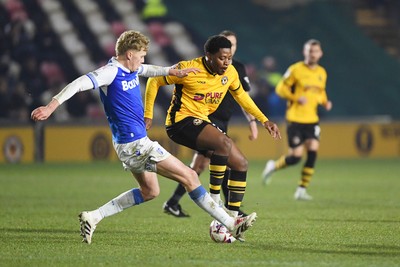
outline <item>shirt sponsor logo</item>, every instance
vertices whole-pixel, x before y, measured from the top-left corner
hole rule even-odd
[[[210,92],[206,94],[205,98],[205,103],[210,104],[219,104],[223,98],[224,94],[223,92]]]
[[[210,93],[206,93],[205,95],[200,93],[196,93],[193,98],[193,100],[197,101],[201,101],[203,100],[208,104],[219,104],[223,98],[224,97],[224,93],[222,92],[208,92]]]
[[[123,91],[127,91],[127,90],[135,88],[139,85],[139,80],[137,76],[136,78],[130,81],[122,81],[121,83]]]
[[[193,98],[193,100],[198,101],[199,101],[203,100],[205,96],[203,95],[205,94],[196,93]]]

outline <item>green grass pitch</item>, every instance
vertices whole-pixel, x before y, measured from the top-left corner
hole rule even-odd
[[[80,242],[78,216],[79,211],[94,209],[126,190],[136,186],[134,179],[117,163],[100,162],[89,164],[48,164],[0,165],[0,266],[249,266],[341,266],[400,266],[400,159],[377,160],[359,159],[355,160],[318,160],[316,168],[316,173],[308,192],[315,198],[310,202],[296,202],[292,197],[298,181],[301,165],[275,173],[269,186],[262,186],[260,176],[265,162],[250,161],[246,196],[243,203],[243,211],[259,213],[255,226],[246,233],[246,243],[218,244],[209,239],[208,228],[212,219],[185,196],[181,203],[192,218],[178,219],[164,214],[161,209],[162,203],[171,195],[176,183],[160,177],[161,194],[156,200],[131,208],[98,224],[91,246]],[[204,185],[208,186],[207,172],[200,177]]]

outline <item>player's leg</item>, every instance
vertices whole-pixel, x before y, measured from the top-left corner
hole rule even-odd
[[[139,187],[131,189],[119,195],[95,210],[82,212],[79,216],[79,219],[81,227],[81,234],[83,237],[83,241],[90,245],[93,233],[97,225],[103,218],[111,216],[120,212],[132,206],[137,205],[154,198],[158,195],[160,191],[156,173],[147,171],[155,167],[150,164],[149,159],[152,158],[159,161],[168,157],[171,154],[168,152],[156,142],[152,141],[146,137],[143,138],[126,144],[118,144],[114,143],[114,148],[125,170],[130,170],[137,181],[139,185]]]
[[[317,158],[317,153],[319,146],[319,141],[316,139],[307,139],[305,143],[305,145],[307,149],[307,157],[301,173],[301,178],[297,189],[294,196],[296,200],[312,200],[312,198],[306,191],[310,183],[313,176],[314,172],[315,163]]]
[[[228,162],[228,166],[230,169],[230,173],[227,185],[229,193],[228,192],[227,208],[236,216],[238,215],[242,201],[243,200],[247,183],[246,181],[247,177],[248,166],[248,162],[246,158],[234,142],[232,148],[229,155]]]
[[[98,210],[102,217],[103,218],[111,216],[124,210],[135,205],[138,205],[142,203],[153,199],[159,195],[160,191],[159,185],[156,174],[151,172],[143,172],[141,173],[133,173],[133,175],[137,181],[139,185],[139,187],[129,190],[121,194],[99,208]]]
[[[230,170],[228,166],[227,168],[224,175],[223,181],[221,185],[222,190],[224,197],[224,203],[225,207],[228,207],[228,201],[229,195],[228,182],[230,175]]]
[[[141,173],[133,173],[133,175],[139,183],[139,187],[131,189],[122,193],[97,209],[80,213],[79,217],[81,226],[81,234],[83,237],[83,242],[90,244],[94,230],[99,222],[106,217],[114,215],[126,209],[152,199],[159,195],[160,190],[156,174],[148,172],[143,172]]]
[[[232,144],[232,140],[228,137],[216,127],[210,123],[193,117],[187,117],[179,122],[167,127],[167,133],[170,138],[177,143],[193,149],[197,151],[208,151],[213,152],[209,155],[210,161],[209,167],[210,173],[210,194],[215,202],[223,204],[220,195],[220,190],[228,159],[228,158]]]
[[[196,142],[197,147],[201,150],[208,150],[213,152],[210,156],[210,162],[209,166],[210,176],[210,183],[209,187],[211,196],[217,203],[221,202],[220,194],[222,181],[226,170],[228,159],[229,154],[232,146],[233,141],[218,129],[210,124],[208,124],[200,133],[197,137]]]
[[[185,188],[180,184],[178,184],[174,191],[172,196],[165,202],[164,202],[162,207],[164,212],[164,213],[180,218],[190,217],[190,215],[185,211],[184,211],[179,203],[180,200],[186,192]]]
[[[206,190],[201,184],[195,171],[185,165],[179,160],[171,155],[169,157],[157,163],[157,173],[182,184],[186,189],[191,199],[201,208],[228,228],[235,237],[240,237],[244,231],[251,227],[256,218],[256,214],[253,213],[248,216],[240,218],[233,218],[220,206],[214,201]]]
[[[290,123],[287,127],[287,133],[288,143],[289,149],[287,154],[280,157],[276,160],[268,160],[262,173],[263,183],[267,184],[271,182],[271,177],[274,172],[299,163],[303,154],[303,149],[302,145],[304,141],[304,138],[302,132],[302,125],[295,123]]]
[[[301,179],[295,193],[294,198],[298,200],[312,200],[312,198],[306,191],[307,187],[308,187],[314,173],[314,168],[317,156],[317,152],[319,147],[320,129],[318,123],[314,124],[307,124],[302,126],[302,133],[305,140],[304,145],[307,150],[307,158],[302,170],[301,175]]]
[[[170,214],[176,217],[189,217],[189,215],[184,211],[179,203],[180,200],[186,192],[186,189],[180,184],[178,184],[173,194],[163,205],[163,211],[168,214]],[[203,155],[197,152],[195,152],[193,156],[192,163],[191,161],[190,166],[199,176],[209,164],[209,159]]]

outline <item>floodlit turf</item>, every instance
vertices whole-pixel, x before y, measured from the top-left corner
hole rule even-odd
[[[162,214],[161,205],[172,193],[175,183],[160,177],[161,193],[157,199],[101,221],[95,233],[92,245],[81,243],[77,214],[81,211],[96,208],[122,192],[136,186],[132,177],[117,163],[0,165],[0,266],[248,266],[352,266],[400,266],[400,159],[384,160],[320,160],[317,164],[316,173],[309,192],[315,199],[311,202],[297,202],[292,198],[301,167],[300,165],[275,173],[269,186],[262,186],[260,176],[265,162],[250,162],[247,193],[243,203],[245,212],[258,212],[258,219],[252,229],[246,232],[246,243],[220,244],[213,243],[208,235],[208,227],[212,219],[185,196],[181,203],[192,218],[180,219]],[[201,179],[207,185],[207,178],[204,174]]]

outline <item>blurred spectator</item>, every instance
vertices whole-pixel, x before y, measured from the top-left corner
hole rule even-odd
[[[9,118],[14,121],[21,122],[28,122],[30,118],[30,111],[29,107],[30,101],[30,97],[26,94],[25,89],[25,85],[23,82],[19,81],[16,85],[10,96],[9,105],[8,110],[9,108]]]
[[[162,21],[164,20],[168,12],[166,5],[163,2],[163,0],[148,0],[144,1],[137,1],[142,3],[138,5],[142,7],[141,8],[142,19],[147,22],[152,21],[150,20]]]
[[[94,113],[93,109],[96,109],[96,107],[99,107],[97,100],[91,93],[87,93],[85,94],[77,94],[72,97],[66,104],[69,115],[73,118],[78,119],[82,119],[86,118],[89,113]]]
[[[55,85],[59,85],[60,84],[65,83],[65,76],[60,66],[56,62],[52,61],[43,61],[40,66],[40,72],[43,76],[45,78],[46,86],[47,88],[51,88]]]
[[[267,88],[266,91],[273,91],[278,83],[282,77],[282,75],[277,69],[276,59],[272,56],[267,56],[263,58],[262,63],[262,71],[260,74],[262,82],[263,80]]]
[[[272,56],[265,56],[262,61],[262,70],[259,74],[259,89],[262,97],[267,101],[268,113],[270,117],[276,118],[283,119],[285,114],[286,108],[286,102],[276,95],[275,91],[275,87],[281,79],[282,75],[277,69],[276,59]]]
[[[37,33],[34,38],[34,42],[35,42],[40,60],[48,60],[61,62],[63,58],[60,58],[60,47],[61,45],[56,34],[53,32],[51,27],[48,21],[44,21],[38,26]]]
[[[23,60],[26,55],[36,53],[35,45],[33,40],[35,33],[35,28],[34,24],[28,17],[24,10],[20,10],[11,14],[10,18],[10,22],[6,24],[4,29],[6,40],[6,46],[8,51],[11,55],[14,60],[19,61]]]
[[[39,65],[37,60],[34,55],[28,55],[22,62],[22,67],[19,76],[18,80],[23,82],[26,86],[26,93],[32,97],[32,107],[36,106],[41,105],[40,97],[42,93],[46,90],[47,86],[46,85],[45,79],[41,73]]]
[[[60,89],[61,88],[65,87],[66,84],[60,83],[53,83],[52,86],[41,95],[41,99],[42,103],[49,103],[54,95],[58,93]],[[67,110],[67,105],[62,105],[54,112],[53,116],[54,115],[51,119],[53,119],[58,122],[65,121],[69,119],[70,117]]]
[[[6,77],[2,75],[0,77],[0,119],[4,119],[8,118],[9,114],[9,99],[8,86],[7,77]],[[0,73],[4,73],[2,72],[0,72]]]

